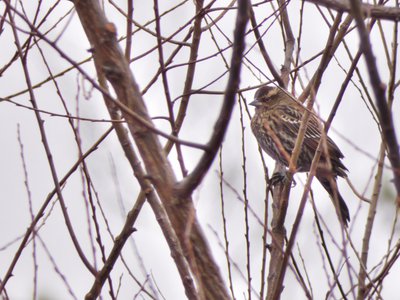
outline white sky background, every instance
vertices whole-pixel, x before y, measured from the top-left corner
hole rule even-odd
[[[20,242],[15,240],[23,235],[30,222],[29,205],[17,132],[19,127],[28,174],[28,180],[34,214],[54,187],[34,114],[31,110],[3,101],[0,105],[0,276],[3,277]],[[355,86],[351,83],[342,101],[329,134],[338,144],[345,156],[344,163],[349,168],[349,178],[358,191],[369,198],[372,190],[372,178],[380,143],[378,129]],[[87,160],[95,189],[114,237],[118,234],[126,218],[121,211],[120,199],[128,211],[138,195],[138,185],[113,132]],[[123,255],[131,270],[143,282],[147,280],[133,251],[135,243],[147,273],[152,276],[165,299],[185,299],[184,292],[167,246],[151,209],[146,204],[135,226],[137,230],[125,247]],[[52,210],[47,209],[39,234],[76,298],[82,299],[93,283],[93,277],[82,264],[70,240],[59,206],[56,202]],[[194,195],[198,215],[221,269],[227,276],[225,256],[211,228],[222,238],[222,225],[217,159],[206,178]],[[323,271],[322,257],[312,209],[309,202],[306,207],[294,251],[297,257],[300,249],[316,299],[322,299],[329,289],[327,282],[333,283],[331,271]],[[56,80],[71,114],[94,119],[109,119],[103,100],[76,71],[71,71]],[[180,139],[205,143],[210,136],[223,95],[192,95]],[[369,268],[379,263],[386,252],[395,214],[394,191],[390,183],[391,171],[386,168],[370,249]],[[66,118],[42,114],[59,178],[63,177],[78,157],[76,143]],[[264,210],[265,181],[257,145],[249,126],[249,117],[244,114],[244,133],[248,198],[251,206],[262,220]],[[246,274],[246,255],[244,209],[234,192],[224,185],[224,195],[231,257],[242,272]],[[225,180],[241,194],[243,189],[242,154],[242,139],[239,107],[237,104],[223,146],[223,170]],[[69,180],[63,190],[70,217],[80,243],[87,256],[93,261],[80,172],[76,172]],[[77,63],[87,58],[90,46],[75,13],[71,14],[47,36],[52,39],[60,37],[56,45]],[[56,271],[42,244],[36,240],[39,296],[50,299],[69,299],[73,297]],[[329,29],[314,5],[305,3],[301,56],[305,61],[324,48]],[[34,267],[31,242],[24,251],[7,285],[7,292],[11,299],[32,299]],[[324,233],[337,267],[344,262],[332,240],[341,243],[340,227],[329,197],[315,180],[313,187],[317,208],[332,235]],[[325,73],[317,98],[317,109],[323,119],[327,118],[345,75],[333,60]],[[350,232],[355,249],[360,250],[368,206],[355,196],[346,182],[341,179],[338,184],[351,212]],[[250,214],[250,229],[253,287],[259,292],[262,242],[262,228]],[[241,88],[252,87],[268,81],[271,77],[258,48],[254,47],[247,56],[264,74],[242,67]],[[5,98],[27,88],[19,60],[0,76],[0,97]],[[200,88],[214,80],[226,70],[221,57],[217,55],[197,65],[193,89]],[[162,19],[162,34],[167,37],[187,22],[194,14],[193,2],[189,1]],[[158,53],[154,50],[150,55],[131,64],[132,71],[140,87],[144,89],[158,68]],[[66,114],[52,82],[48,82],[34,92],[40,108],[50,112]],[[112,273],[115,292],[121,279],[120,299],[132,299],[139,290],[119,259]],[[167,112],[161,79],[143,96],[152,116],[166,116]],[[279,27],[274,24],[264,37],[264,42],[278,69],[283,61],[283,46]],[[110,124],[81,121],[79,125],[83,150],[88,149],[108,128]],[[49,74],[37,48],[33,47],[29,53],[28,65],[33,85],[47,78]],[[0,69],[11,59],[16,50],[10,25],[6,24],[0,36]],[[372,34],[375,54],[383,82],[388,83],[389,73],[377,25]],[[306,175],[296,175],[297,186],[292,189],[286,225],[289,231],[296,213]],[[71,66],[42,40],[40,45],[51,71],[56,74]],[[156,44],[156,37],[140,31],[133,36],[132,58],[142,54]],[[173,100],[182,94],[186,65],[167,72]],[[394,266],[383,288],[384,299],[394,299],[399,292],[400,267]],[[134,20],[142,24],[153,18],[153,1],[135,1]],[[282,299],[302,299],[305,295],[289,269]],[[48,18],[40,31],[46,33],[73,5],[63,0]],[[124,36],[126,19],[107,3],[107,18],[117,26],[119,36]],[[209,32],[205,32],[200,46],[199,59],[218,52]],[[217,25],[231,40],[236,12],[232,9]],[[233,275],[237,299],[244,299],[247,292],[246,282],[235,269]],[[295,36],[298,31],[300,1],[292,1],[288,7]],[[183,147],[186,166],[190,171],[196,164],[201,152]],[[98,206],[96,212],[100,223],[103,241],[107,254],[112,244]],[[272,12],[270,5],[265,4],[254,8],[259,23]],[[358,34],[355,30],[345,38],[354,56],[358,48]],[[300,74],[305,83],[318,64],[318,59],[305,67]],[[337,52],[337,59],[347,70],[350,62],[342,45]],[[227,80],[226,75],[206,89],[212,91],[223,91]],[[31,21],[37,4],[33,1],[22,1]],[[190,49],[185,49],[176,58],[173,64],[186,63]],[[389,47],[392,39],[392,22],[383,22]],[[30,106],[29,95],[25,93],[11,100]],[[86,72],[95,78],[93,61],[81,65]],[[357,273],[359,267],[353,251],[347,246],[348,255]],[[171,131],[166,121],[156,120],[156,126],[165,132]],[[341,274],[341,281],[347,291],[351,284],[348,274]],[[172,7],[172,1],[160,1],[160,13]],[[221,47],[229,45],[224,37],[213,28]],[[170,159],[179,177],[181,173],[173,151]],[[254,36],[250,33],[246,39],[247,51],[254,43]],[[166,44],[164,54],[166,59],[176,45]],[[254,90],[243,93],[247,103],[252,101]],[[362,60],[360,67],[365,81],[370,82]],[[28,29],[21,19],[16,18],[19,29]],[[41,10],[41,17],[53,3],[45,3]],[[108,285],[104,284],[102,296],[108,300]],[[259,29],[263,33],[271,23],[272,17]],[[265,157],[271,173],[274,167],[272,159]],[[187,32],[187,28],[173,39],[180,41]],[[394,114],[398,138],[400,126],[398,116]],[[395,226],[394,242],[399,238],[399,225]],[[393,111],[399,111],[398,91]],[[97,267],[103,266],[97,248]],[[228,1],[218,1],[216,7],[224,7]],[[21,43],[25,42],[26,34],[19,32]],[[230,62],[230,50],[223,53]],[[221,12],[217,10],[210,15],[215,17]],[[4,4],[0,2],[0,11],[4,12]],[[118,4],[125,10],[125,1]],[[358,80],[354,76],[354,83],[360,87]],[[297,95],[302,91],[297,84]],[[154,30],[153,23],[147,27]]]

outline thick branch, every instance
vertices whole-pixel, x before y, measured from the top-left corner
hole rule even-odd
[[[108,278],[128,239],[134,231],[134,225],[143,205],[147,199],[152,208],[158,222],[170,248],[172,256],[176,265],[185,289],[186,294],[189,299],[197,299],[196,292],[190,271],[175,233],[169,223],[169,220],[164,210],[161,206],[158,198],[150,182],[146,178],[146,174],[134,149],[129,137],[129,134],[121,123],[115,122],[113,125],[118,138],[127,159],[141,187],[141,191],[134,205],[126,217],[125,223],[120,233],[116,238],[109,254],[103,265],[96,275],[94,282],[90,290],[85,297],[86,300],[93,299],[97,299],[107,278]],[[103,95],[104,99],[112,119],[119,122],[121,119],[117,105],[104,94]],[[97,69],[99,83],[104,89],[108,91],[108,84],[102,71]]]
[[[145,166],[148,178],[154,186],[167,213],[172,226],[175,231],[195,279],[199,293],[204,293],[206,299],[229,299],[228,295],[218,267],[213,259],[205,237],[197,221],[193,204],[190,198],[178,199],[171,193],[176,181],[176,177],[161,145],[156,134],[128,113],[122,109],[122,115],[128,122],[128,127],[133,137]],[[74,5],[93,50],[93,55],[97,70],[102,70],[116,93],[119,101],[146,121],[146,123],[153,124],[145,106],[144,101],[129,66],[117,42],[115,25],[108,22],[97,0],[76,0]]]
[[[371,17],[378,19],[383,19],[395,21],[400,21],[400,8],[396,7],[390,7],[379,5],[375,5],[364,3],[360,4],[360,11],[364,16]],[[327,7],[328,8],[343,12],[350,12],[351,8],[350,2],[346,0],[347,1],[341,0],[306,0],[306,1]]]

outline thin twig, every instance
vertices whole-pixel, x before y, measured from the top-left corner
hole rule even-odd
[[[373,54],[368,31],[365,25],[361,6],[358,0],[350,0],[351,8],[356,22],[360,37],[360,48],[364,55],[366,62],[371,85],[372,85],[379,114],[384,141],[386,145],[388,153],[388,158],[392,165],[394,178],[394,183],[397,193],[397,201],[400,206],[400,154],[398,141],[394,126],[392,113],[389,109],[385,94],[386,87],[381,81],[374,54]],[[400,15],[400,11],[397,16],[398,17]]]
[[[49,144],[44,126],[44,123],[41,117],[39,112],[35,111],[35,116],[37,121],[41,136],[44,149],[48,160],[49,166],[54,184],[56,188],[57,193],[64,217],[65,222],[72,241],[77,252],[80,258],[86,267],[93,275],[96,271],[93,267],[88,260],[86,256],[81,248],[73,229],[72,224],[68,215],[64,199],[56,169],[51,149]],[[23,55],[21,46],[17,32],[16,27],[12,25],[12,30],[24,73],[27,86],[28,86],[31,103],[34,108],[38,109],[35,95],[33,91],[29,72],[25,55]],[[9,14],[10,23],[14,25],[14,17],[9,10]],[[11,7],[9,1],[7,0],[5,4]]]
[[[180,198],[173,191],[177,181],[176,175],[159,142],[158,136],[125,110],[118,105],[122,112],[123,117],[128,120],[128,128],[136,145],[147,172],[147,179],[150,179],[167,213],[170,223],[178,238],[180,246],[190,267],[199,295],[204,294],[206,299],[228,299],[228,294],[218,267],[213,258],[211,252],[196,216],[194,206],[190,197]],[[95,50],[94,59],[96,69],[102,71],[112,86],[120,102],[130,110],[134,110],[137,115],[144,119],[147,123],[152,124],[149,114],[137,83],[117,42],[115,26],[107,20],[104,12],[96,0],[74,1],[75,7],[89,41]]]
[[[259,31],[258,29],[258,25],[256,20],[254,11],[251,5],[250,7],[250,19],[254,34],[256,38],[257,43],[265,62],[267,65],[272,75],[277,82],[279,86],[284,87],[285,85],[281,77],[275,67],[267,51]]]
[[[235,30],[234,35],[234,40],[233,53],[231,61],[231,67],[227,86],[223,103],[218,120],[216,121],[213,134],[206,146],[211,150],[204,154],[192,172],[182,181],[175,188],[176,192],[183,198],[191,193],[200,183],[202,179],[211,165],[222,141],[229,123],[235,102],[235,97],[239,86],[241,65],[242,57],[244,49],[244,39],[246,26],[248,19],[247,11],[248,7],[248,0],[240,0],[239,4]]]
[[[40,220],[44,215],[45,210],[57,192],[55,187],[48,195],[28,228],[18,248],[15,252],[13,259],[9,267],[0,284],[0,293],[2,292],[7,282],[10,278],[15,267],[33,231]],[[80,165],[82,161],[86,159],[91,153],[93,153],[111,132],[114,129],[111,127],[85,152],[83,156],[78,159],[77,161],[60,181],[60,186],[64,185],[68,179],[77,169]]]
[[[299,156],[303,140],[306,132],[307,124],[315,98],[315,94],[313,93],[307,105],[307,109],[302,117],[301,124],[293,151],[289,163],[289,169],[287,175],[288,179],[282,188],[280,212],[276,224],[276,228],[284,228],[284,222],[288,205],[288,201],[293,175],[296,170],[296,162]],[[285,250],[285,254],[281,259],[281,263],[277,266],[278,268],[277,276],[273,286],[270,291],[272,299],[278,299],[281,293],[287,264],[291,253],[297,231],[307,198],[313,176],[312,168],[312,164],[309,177],[300,203],[299,208],[292,230],[290,237]],[[323,73],[327,65],[327,61],[332,55],[332,43],[340,23],[341,18],[341,14],[339,13],[334,24],[331,29],[327,40],[326,49],[321,60],[317,73]],[[317,149],[314,158],[313,163],[315,159],[318,161],[321,154]],[[322,146],[322,139],[321,139],[318,146]],[[317,164],[315,162],[315,170]]]
[[[366,292],[365,281],[367,274],[367,262],[369,251],[370,241],[375,218],[377,205],[381,188],[382,183],[383,167],[383,162],[385,158],[385,148],[382,142],[379,154],[379,159],[378,168],[375,177],[374,185],[368,214],[367,222],[365,227],[362,245],[361,258],[359,271],[358,276],[358,287],[357,300],[361,300],[365,299]]]

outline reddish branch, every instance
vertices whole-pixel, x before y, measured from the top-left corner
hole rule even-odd
[[[196,292],[190,271],[175,233],[170,224],[165,211],[160,204],[157,196],[149,181],[146,178],[146,174],[135,151],[130,139],[129,135],[124,126],[120,123],[121,119],[118,108],[104,93],[103,96],[111,117],[115,121],[113,124],[119,141],[122,147],[126,157],[131,166],[135,176],[140,185],[141,190],[134,205],[126,217],[125,223],[121,231],[114,241],[113,247],[105,260],[103,265],[96,275],[95,280],[90,290],[85,297],[85,299],[97,299],[107,278],[108,278],[124,247],[128,239],[134,231],[134,225],[146,199],[152,208],[158,222],[170,247],[172,256],[176,265],[184,286],[186,294],[189,299],[197,299]],[[109,89],[105,76],[101,70],[97,70],[99,83],[103,89],[108,91]]]
[[[111,84],[120,102],[152,125],[151,119],[148,114],[141,94],[127,62],[117,42],[116,35],[116,29],[113,24],[108,22],[97,1],[93,0],[86,1],[75,1],[75,6],[83,27],[94,51],[94,60],[97,70],[101,70]],[[167,159],[156,134],[126,112],[122,111],[123,116],[128,122],[128,127],[134,139],[144,163],[148,176],[155,187],[166,209],[172,225],[180,240],[181,246],[185,245],[184,236],[184,230],[187,226],[188,217],[194,209],[190,199],[179,200],[173,197],[171,191],[176,182],[176,178],[171,166]],[[192,242],[198,246],[203,255],[197,255],[194,261],[189,259],[192,271],[196,277],[197,287],[206,290],[210,299],[223,298],[226,294],[225,288],[217,266],[213,260],[208,246],[196,219],[194,219],[191,234]],[[198,276],[196,270],[201,269],[201,266],[207,266],[210,271],[214,271],[212,279]],[[184,251],[187,258],[191,255],[187,246]],[[207,274],[206,270],[203,274]]]
[[[128,122],[128,127],[135,141],[145,166],[148,177],[155,188],[162,202],[172,226],[177,235],[185,256],[188,262],[200,293],[207,299],[225,299],[229,298],[218,268],[213,259],[205,238],[198,224],[190,196],[192,190],[198,185],[211,164],[224,135],[230,116],[239,82],[240,67],[244,45],[244,34],[247,18],[248,1],[244,0],[239,1],[237,24],[235,32],[235,43],[229,82],[221,115],[215,126],[216,130],[208,146],[212,149],[204,155],[198,166],[181,187],[188,193],[182,193],[187,197],[178,197],[172,192],[177,183],[175,175],[154,131],[150,130],[130,114],[123,110],[122,115]],[[97,1],[93,0],[86,1],[75,1],[75,6],[83,27],[94,51],[94,61],[98,70],[102,70],[118,97],[119,101],[150,124],[153,124],[148,114],[141,94],[127,62],[116,41],[116,30],[113,24],[108,22]],[[191,229],[188,233],[187,228]]]

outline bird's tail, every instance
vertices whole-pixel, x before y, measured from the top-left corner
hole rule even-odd
[[[340,194],[337,188],[338,187],[332,187],[328,178],[320,176],[317,176],[317,178],[325,189],[329,194],[331,197],[333,201],[335,206],[336,206],[335,201],[335,194],[337,195],[338,205],[340,216],[342,220],[344,225],[347,227],[350,220],[350,215],[349,210],[344,200]],[[334,193],[334,190],[336,190],[336,193]]]

